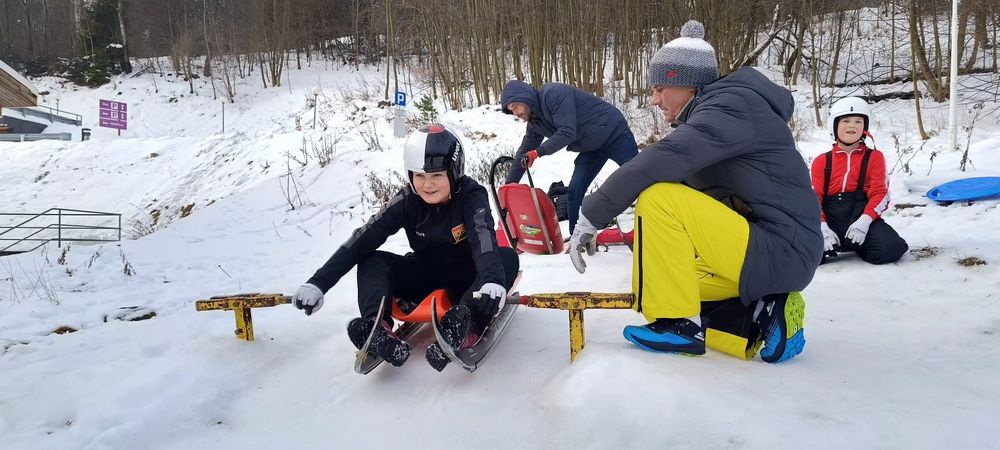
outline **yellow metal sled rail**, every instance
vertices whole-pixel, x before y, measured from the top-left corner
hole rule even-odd
[[[585,345],[584,318],[583,311],[587,309],[632,309],[635,299],[631,293],[609,293],[569,292],[567,293],[546,293],[519,296],[520,303],[526,306],[536,308],[565,310],[569,312],[570,350],[570,361],[574,361]],[[270,307],[291,303],[291,296],[280,294],[270,294],[253,293],[233,295],[218,296],[205,300],[195,301],[197,311],[225,310],[234,310],[236,321],[235,335],[240,339],[250,341],[254,340],[253,325],[251,313],[252,308]]]
[[[253,326],[251,312],[251,308],[271,307],[291,303],[291,296],[280,294],[272,294],[250,293],[225,296],[218,296],[205,300],[199,300],[195,302],[197,311],[222,310],[231,310],[235,312],[236,326],[235,333],[237,338],[249,341],[254,341]]]
[[[634,302],[634,296],[629,293],[606,293],[571,292],[563,293],[521,295],[520,300],[521,304],[531,307],[538,308],[567,310],[569,314],[570,346],[570,362],[575,361],[576,356],[583,348],[585,344],[584,323],[583,310],[588,309],[632,309]]]

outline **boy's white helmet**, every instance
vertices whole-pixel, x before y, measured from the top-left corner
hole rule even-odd
[[[837,121],[842,117],[854,115],[862,116],[864,123],[864,130],[868,132],[870,123],[871,111],[870,107],[866,101],[858,97],[845,97],[834,103],[830,109],[829,116],[829,121],[832,137],[836,140]]]
[[[408,139],[404,146],[404,167],[407,172],[407,177],[412,187],[413,173],[424,173],[446,171],[453,193],[457,187],[457,182],[464,174],[464,151],[460,138],[440,124],[428,124],[413,132]]]

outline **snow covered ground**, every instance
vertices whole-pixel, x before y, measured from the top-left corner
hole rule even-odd
[[[910,244],[911,252],[898,264],[875,267],[849,256],[821,267],[807,291],[806,352],[781,365],[742,361],[713,351],[699,359],[641,352],[621,338],[621,327],[643,320],[631,311],[587,312],[587,348],[569,365],[566,313],[522,308],[503,341],[473,376],[453,366],[438,374],[425,363],[420,348],[403,368],[381,367],[365,378],[352,372],[353,350],[344,328],[357,311],[353,272],[328,293],[325,309],[309,318],[289,306],[254,311],[256,342],[234,340],[231,312],[194,312],[195,299],[247,292],[293,292],[374,209],[363,197],[369,172],[383,178],[401,170],[402,139],[392,138],[391,110],[376,107],[384,74],[317,63],[289,73],[289,86],[262,90],[252,77],[242,85],[236,104],[226,104],[226,132],[222,133],[221,106],[204,80],[190,96],[187,82],[146,74],[91,91],[44,78],[34,83],[58,96],[62,107],[95,122],[98,98],[130,102],[130,130],[119,139],[113,130],[96,128],[91,142],[0,143],[0,212],[39,212],[53,206],[124,213],[126,233],[150,226],[158,230],[141,238],[100,245],[74,245],[0,259],[0,449],[380,448],[407,446],[426,448],[995,448],[991,430],[1000,418],[1000,213],[997,200],[939,206],[922,197],[928,188],[954,178],[1000,174],[1000,127],[996,114],[979,118],[971,140],[972,172],[958,172],[960,153],[946,150],[946,105],[926,104],[925,122],[937,135],[925,144],[916,138],[912,103],[894,100],[875,105],[877,142],[892,166],[901,160],[890,182],[894,207],[886,218]],[[589,258],[587,275],[577,275],[566,256],[522,256],[522,293],[629,290],[630,255],[621,247]],[[469,166],[517,146],[524,127],[492,106],[442,114],[442,122],[463,132],[470,147]],[[543,187],[572,173],[572,153],[561,152],[536,163],[536,183]],[[807,161],[829,148],[827,130],[808,128],[800,148]],[[301,154],[323,140],[336,141],[336,150],[326,168]],[[132,322],[104,318],[129,305],[156,312],[154,319]],[[308,98],[316,85],[322,88],[315,132]],[[404,252],[405,236],[396,235],[384,248]],[[799,87],[799,109],[807,113],[806,86]],[[962,266],[959,259],[979,257],[986,264]],[[62,325],[80,329],[70,334],[51,334]],[[191,215],[181,219],[181,208],[193,204]],[[150,211],[160,211],[155,226]]]

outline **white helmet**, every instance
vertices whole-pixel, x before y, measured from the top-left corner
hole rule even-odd
[[[854,115],[861,116],[864,122],[864,130],[868,132],[870,123],[871,111],[870,107],[866,101],[858,97],[845,97],[834,103],[830,109],[829,116],[829,123],[832,131],[832,135],[835,140],[837,139],[836,132],[838,119],[842,117]]]
[[[413,178],[413,173],[422,173],[446,171],[453,191],[457,186],[457,182],[464,174],[464,153],[461,141],[456,135],[439,124],[429,124],[413,132],[404,146],[404,166],[407,172],[407,176],[412,188]]]

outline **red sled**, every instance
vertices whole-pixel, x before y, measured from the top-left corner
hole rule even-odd
[[[495,173],[498,166],[508,161],[517,164],[512,157],[502,156],[492,164],[490,175],[491,193],[497,206],[500,218],[497,231],[497,241],[500,246],[511,247],[521,252],[536,254],[561,254],[565,248],[554,204],[544,191],[534,186],[530,171],[527,170],[529,185],[511,183],[501,186],[497,189],[495,182]]]
[[[631,249],[634,242],[634,230],[630,231],[626,233],[616,226],[602,230],[597,236],[596,239],[597,245],[606,247],[616,245],[626,245]]]

